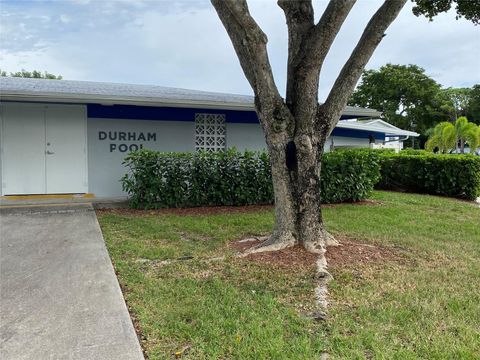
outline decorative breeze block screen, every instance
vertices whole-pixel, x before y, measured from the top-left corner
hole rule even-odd
[[[195,150],[217,151],[226,149],[226,135],[225,114],[196,113],[195,116]]]

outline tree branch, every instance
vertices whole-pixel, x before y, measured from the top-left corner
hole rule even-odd
[[[295,68],[298,64],[298,55],[306,38],[314,26],[314,12],[311,0],[278,0],[278,4],[283,11],[284,11],[288,30],[288,55],[287,78],[287,88],[286,92],[287,104],[292,97]]]
[[[370,59],[373,53],[385,35],[385,31],[398,15],[407,1],[408,0],[386,0],[383,4],[372,17],[365,29],[358,43],[354,49],[348,60],[343,67],[332,88],[324,104],[320,106],[317,116],[317,128],[330,133],[337,123],[340,117],[341,113],[353,91],[366,65]],[[326,124],[321,121],[324,119],[334,119],[332,123]]]
[[[273,75],[267,52],[267,37],[249,13],[248,6],[246,0],[210,0],[218,14],[231,40],[245,75],[257,96],[261,94],[262,97],[268,93],[277,100],[281,99],[274,81]]]
[[[287,23],[289,35],[288,65],[287,78],[286,102],[290,110],[297,120],[296,132],[302,133],[311,128],[315,119],[318,103],[319,74],[324,60],[334,40],[356,0],[331,0],[318,23],[314,26],[313,11],[311,1],[279,0],[278,4],[284,11]]]
[[[311,66],[321,67],[326,56],[333,42],[356,1],[357,0],[331,0],[314,29],[308,41],[303,55],[311,54],[311,58],[308,60],[312,63]]]

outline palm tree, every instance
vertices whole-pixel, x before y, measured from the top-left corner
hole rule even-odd
[[[475,151],[480,148],[480,124],[478,127],[476,124],[472,123],[468,123],[465,135],[465,139],[468,144],[470,148],[470,152],[473,153],[477,152]]]
[[[468,120],[467,118],[462,116],[457,119],[454,124],[456,136],[456,147],[458,150],[457,146],[460,141],[460,153],[464,153],[464,149],[466,137],[468,132],[469,124]]]
[[[449,122],[442,122],[437,124],[433,130],[433,132],[426,143],[425,146],[427,150],[432,151],[437,147],[441,153],[446,153],[450,150],[456,147],[457,138],[457,134],[455,126]]]

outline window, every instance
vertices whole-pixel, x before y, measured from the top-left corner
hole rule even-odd
[[[195,116],[195,150],[218,151],[226,149],[226,135],[225,114],[219,114],[197,113]]]

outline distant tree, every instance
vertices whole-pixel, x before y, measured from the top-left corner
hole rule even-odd
[[[477,124],[478,125],[480,125],[480,84],[475,84],[472,88],[470,92],[468,106],[466,115],[470,121]]]
[[[60,75],[55,75],[50,73],[46,71],[42,72],[35,70],[31,71],[31,72],[24,69],[20,70],[22,71],[14,72],[10,72],[8,75],[6,71],[4,71],[0,70],[0,76],[5,77],[16,77],[29,78],[50,79],[60,80],[64,78]]]
[[[466,19],[471,21],[475,24],[480,24],[480,1],[476,0],[413,0],[416,4],[413,8],[413,13],[417,16],[423,15],[431,20],[440,13],[449,11],[454,5],[457,19],[464,17]]]
[[[450,121],[454,121],[458,118],[462,116],[467,116],[470,100],[472,89],[468,88],[447,88],[445,89],[441,89],[437,95],[436,101],[440,107],[440,111],[444,112],[446,116],[448,116]]]
[[[402,65],[388,64],[377,70],[367,70],[363,72],[360,83],[352,95],[349,102],[350,105],[373,108],[382,112],[385,119],[392,124],[405,129],[422,133],[439,121],[449,119],[445,113],[439,109],[439,94],[441,87],[437,82],[425,74],[425,70],[417,65]],[[449,98],[446,93],[443,97],[444,103],[449,103]]]

